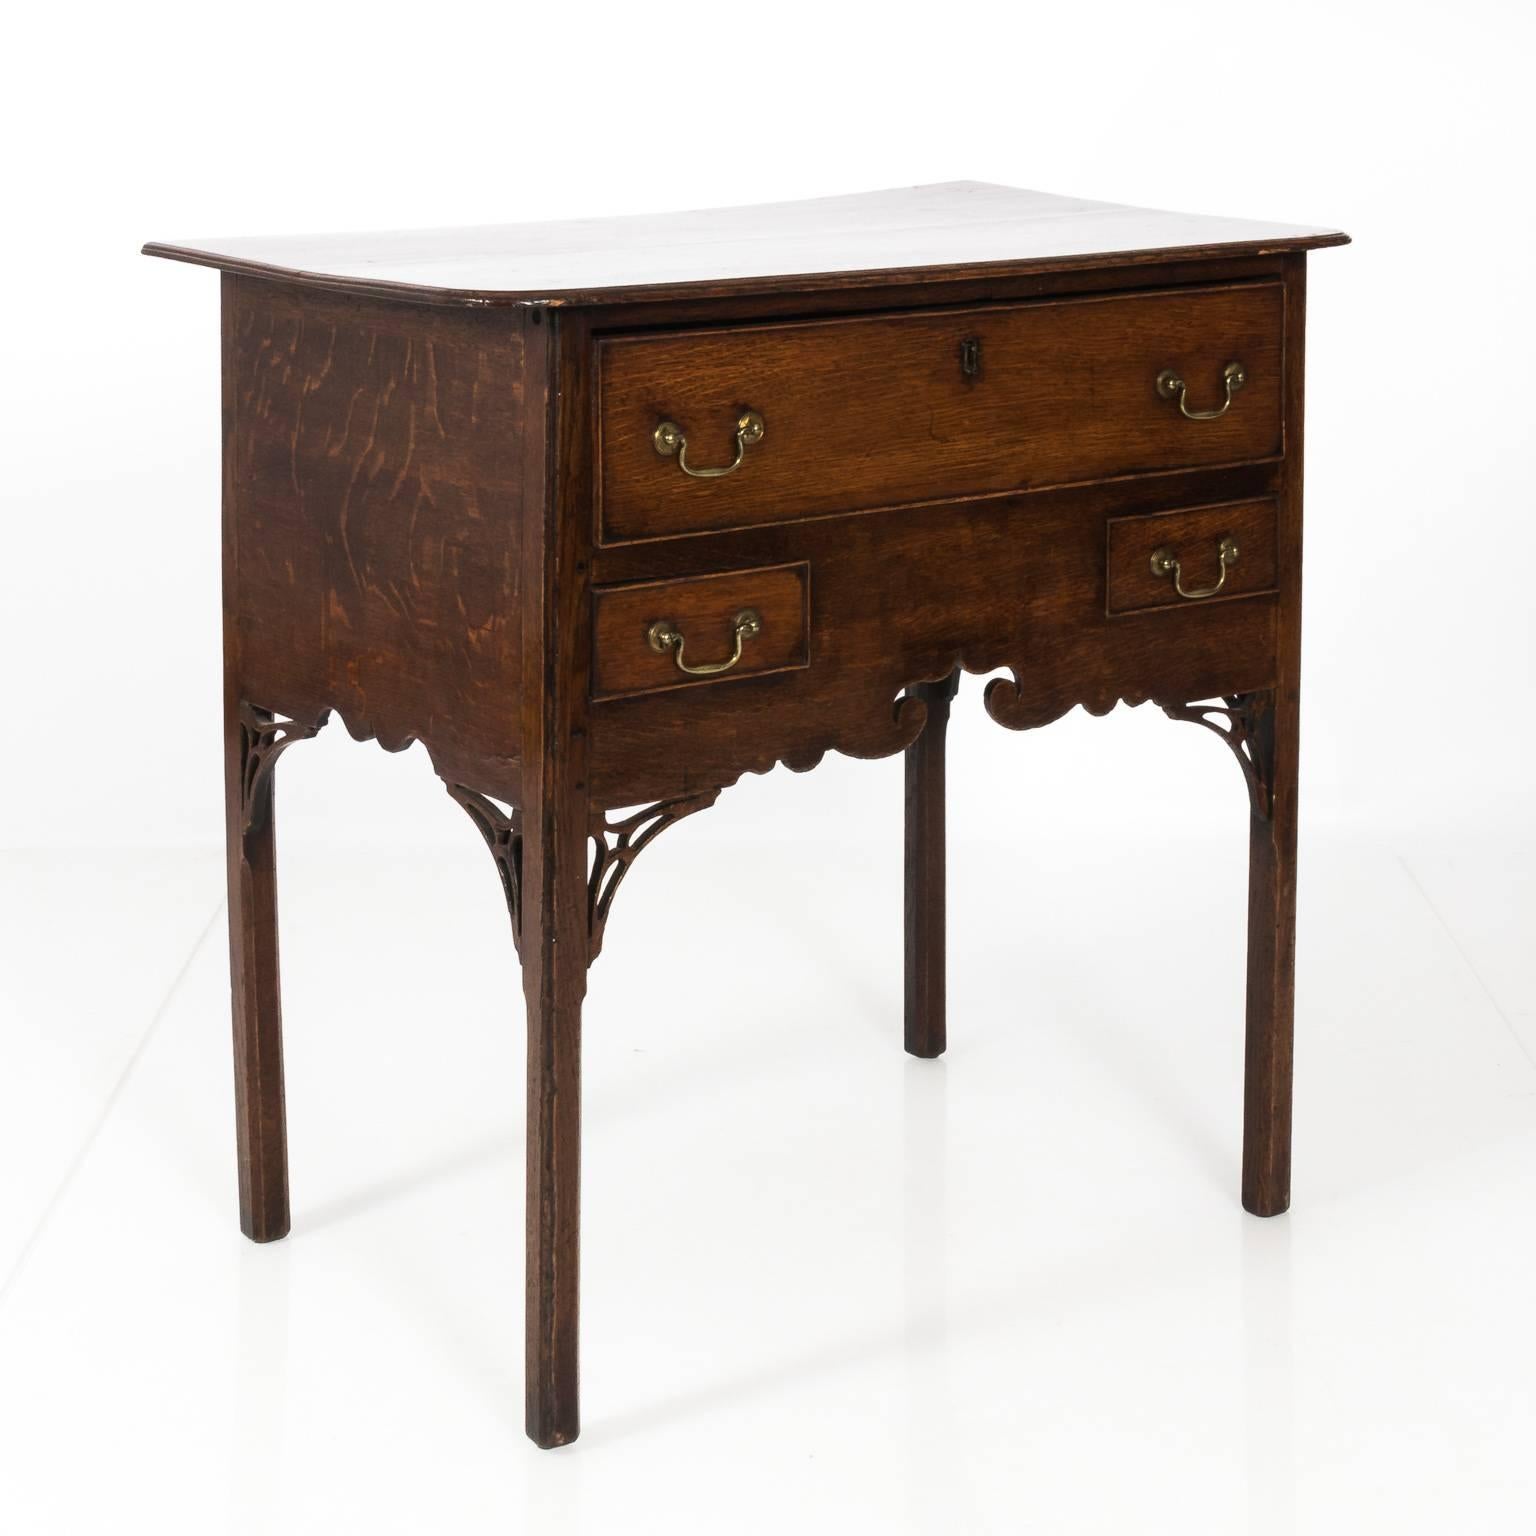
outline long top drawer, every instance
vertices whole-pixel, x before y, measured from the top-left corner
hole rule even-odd
[[[600,534],[605,544],[755,525],[862,508],[1075,483],[1137,473],[1264,459],[1282,453],[1283,298],[1280,284],[1263,282],[1200,289],[601,338],[598,344]]]

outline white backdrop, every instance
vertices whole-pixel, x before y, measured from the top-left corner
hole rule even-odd
[[[765,4],[143,4],[23,6],[4,25],[4,324],[0,376],[0,1526],[22,1532],[421,1532],[1079,1531],[1169,1533],[1527,1532],[1536,1527],[1536,994],[1533,736],[1533,8],[1526,2],[1103,0],[1096,4]],[[1341,226],[1356,243],[1311,258],[1295,1211],[1263,1223],[1238,1208],[1246,799],[1226,751],[1148,708],[1013,735],[988,722],[969,679],[950,728],[950,1053],[933,1063],[901,1054],[900,758],[749,779],[657,844],[620,897],[584,1008],[583,1439],[548,1456],[521,1440],[522,1005],[500,889],[478,838],[417,749],[393,758],[333,727],[282,761],[278,799],[294,1236],[258,1249],[237,1234],[222,910],[217,276],[137,255],[144,239],[487,223],[789,199],[961,177],[1157,207]]]
[[[1303,816],[1367,826],[1530,826],[1531,572],[1536,566],[1529,360],[1536,346],[1529,274],[1532,12],[1519,4],[1420,5],[1318,4],[1145,3],[1091,6],[666,8],[277,4],[29,10],[11,23],[11,69],[1,106],[8,149],[5,366],[0,372],[5,445],[0,846],[213,845],[220,837],[216,276],[138,257],[144,238],[493,222],[778,199],[966,177],[1147,205],[1337,224],[1357,242],[1311,260]],[[1195,815],[1229,765],[1181,731],[1123,714],[1017,738],[982,723],[974,683],[957,711],[971,790],[959,818],[1017,817],[1025,793],[1068,821],[1115,784],[1135,783],[1174,820]],[[401,762],[336,733],[283,765],[284,839],[457,843],[419,749]],[[769,783],[734,827],[791,818],[807,835],[865,825],[861,808],[896,769],[889,763]]]

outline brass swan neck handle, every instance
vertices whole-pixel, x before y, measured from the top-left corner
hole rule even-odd
[[[1225,399],[1218,408],[1192,411],[1188,404],[1188,386],[1180,374],[1172,368],[1165,369],[1156,377],[1156,389],[1164,399],[1176,399],[1181,414],[1188,419],[1200,421],[1217,419],[1224,415],[1232,404],[1234,395],[1247,381],[1246,369],[1242,363],[1233,361],[1226,364],[1222,375],[1225,385]]]
[[[762,440],[765,432],[765,422],[760,413],[747,408],[738,417],[735,430],[735,456],[730,464],[718,467],[694,467],[687,462],[687,438],[683,429],[674,421],[666,419],[659,422],[653,432],[652,439],[655,450],[662,457],[676,457],[680,468],[690,477],[700,479],[720,478],[736,472],[744,460],[746,448]]]
[[[734,650],[729,658],[720,662],[690,664],[684,660],[685,637],[670,620],[658,620],[651,624],[647,632],[647,640],[652,650],[660,654],[671,652],[677,669],[686,675],[702,677],[719,675],[732,669],[741,661],[745,641],[755,637],[762,631],[762,619],[755,609],[743,609],[735,617],[733,624]]]
[[[1238,560],[1239,550],[1236,541],[1230,536],[1223,536],[1218,547],[1220,571],[1219,579],[1212,585],[1204,588],[1187,588],[1183,585],[1181,563],[1171,550],[1162,547],[1153,552],[1150,563],[1151,573],[1157,577],[1171,575],[1174,588],[1179,596],[1187,600],[1199,600],[1215,596],[1224,589],[1230,567]]]

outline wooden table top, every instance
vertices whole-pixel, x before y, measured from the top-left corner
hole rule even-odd
[[[986,276],[1191,258],[1302,250],[1348,243],[1337,230],[1144,209],[976,182],[953,182],[809,200],[665,214],[417,231],[231,238],[146,244],[144,253],[257,276],[445,304],[604,302],[619,299],[668,299],[793,289],[853,287],[897,277]]]

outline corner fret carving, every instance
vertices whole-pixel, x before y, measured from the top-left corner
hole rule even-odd
[[[1270,819],[1273,766],[1273,691],[1266,690],[1247,694],[1227,696],[1222,704],[1157,702],[1168,717],[1202,725],[1225,741],[1240,765],[1248,787],[1253,815],[1262,820]]]
[[[613,821],[602,811],[593,811],[590,834],[593,851],[588,883],[589,965],[601,951],[606,922],[617,890],[634,859],[663,831],[682,819],[715,803],[720,793],[719,786],[699,793],[660,801]]]
[[[592,814],[589,834],[592,847],[588,884],[589,965],[600,954],[607,918],[618,887],[635,858],[668,826],[715,803],[721,790],[717,787],[700,793],[661,801],[614,820],[601,811]],[[524,829],[521,809],[460,785],[446,783],[448,793],[470,816],[495,860],[507,903],[515,943],[521,956],[523,851]]]
[[[445,783],[448,793],[467,813],[481,834],[495,862],[503,887],[511,922],[514,944],[521,956],[523,822],[521,810],[460,785]]]
[[[241,830],[246,835],[261,829],[270,813],[272,776],[278,757],[294,742],[313,738],[327,721],[329,712],[323,712],[311,721],[279,718],[271,711],[256,707],[242,701],[239,707],[241,778]]]

